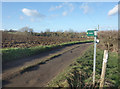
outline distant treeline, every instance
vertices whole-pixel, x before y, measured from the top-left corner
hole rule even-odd
[[[63,37],[68,38],[86,38],[87,37],[85,32],[80,33],[70,32],[44,32],[40,33],[33,33],[34,36],[42,36],[47,37],[45,36],[50,37],[56,37],[65,38]]]
[[[50,29],[46,29],[43,33],[43,31],[39,32],[41,33],[35,32],[34,31],[32,28],[26,27],[24,27],[18,30],[12,30],[14,29],[6,30],[2,31],[4,32],[13,33],[20,34],[29,35],[38,36],[51,37],[60,37],[73,38],[80,38],[87,37],[86,34],[86,32],[79,32],[81,33],[75,32],[71,29],[70,29],[67,31],[62,32],[62,31],[51,32]]]

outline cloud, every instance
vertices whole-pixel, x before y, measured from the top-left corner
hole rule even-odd
[[[63,4],[58,6],[53,7],[53,5],[49,10],[49,11],[53,11],[59,9],[63,7]]]
[[[71,14],[74,10],[74,5],[71,3],[65,2],[67,3],[64,3],[65,6],[63,7],[67,7],[65,11],[62,12],[62,16],[67,16],[70,12]]]
[[[65,16],[69,13],[66,11],[65,11],[61,14],[64,16]]]
[[[25,8],[23,8],[22,11],[26,16],[34,17],[41,18],[46,17],[44,15],[40,14],[37,10],[33,10]]]
[[[62,16],[65,16],[72,12],[73,12],[74,8],[74,5],[71,3],[66,2],[64,3],[63,3],[57,6],[52,6],[49,10],[49,11],[53,11],[63,9]]]
[[[69,11],[72,12],[74,9],[74,7],[72,3],[68,3],[69,9],[70,7]]]
[[[113,8],[110,10],[109,9],[108,15],[110,16],[114,15],[118,13],[118,7],[120,7],[120,4],[117,5]],[[119,11],[120,13],[120,10]]]
[[[40,21],[47,16],[44,16],[46,15],[41,14],[36,10],[26,9],[28,8],[23,8],[22,11],[26,16],[30,17],[30,20],[31,22]],[[23,18],[23,16],[20,16],[21,21]]]
[[[20,16],[20,20],[23,20],[25,18],[22,16]]]
[[[81,4],[80,9],[83,9],[83,13],[86,14],[90,11],[90,6],[89,8],[88,3],[82,3],[82,6]]]

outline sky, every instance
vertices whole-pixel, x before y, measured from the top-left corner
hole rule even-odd
[[[2,29],[13,29],[18,30],[23,27],[27,27],[32,28],[36,32],[46,31],[46,29],[50,29],[50,31],[66,31],[70,29],[71,29],[76,32],[84,32],[88,30],[89,29],[94,29],[98,27],[98,23],[99,25],[99,30],[117,30],[118,28],[118,5],[120,5],[116,2],[3,2],[2,5]]]

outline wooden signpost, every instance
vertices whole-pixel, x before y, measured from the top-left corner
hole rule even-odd
[[[108,57],[108,50],[104,50],[104,54],[102,67],[101,77],[100,84],[100,89],[103,89],[104,85],[105,74],[107,61]]]

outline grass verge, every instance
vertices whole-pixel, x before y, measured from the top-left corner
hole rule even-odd
[[[87,41],[89,40],[85,41],[78,41],[72,42],[64,43],[57,45],[51,45],[43,46],[39,46],[28,48],[9,48],[1,49],[2,51],[2,62],[4,63],[10,61],[17,60],[21,58],[27,57],[38,54],[44,52],[57,48],[65,46],[67,46],[75,44],[83,43],[88,42],[93,42],[91,41]]]
[[[81,88],[89,87],[93,87],[92,84],[92,79],[93,63],[93,46],[89,48],[84,54],[84,55],[76,59],[74,63],[73,63],[68,67],[64,70],[65,71],[61,73],[57,76],[51,81],[49,82],[47,86],[50,87],[83,87]],[[107,64],[105,80],[105,84],[104,87],[117,87],[119,86],[118,69],[118,57],[117,53],[109,52],[109,56]],[[101,72],[102,67],[103,55],[103,51],[99,49],[97,49],[97,53],[96,66],[96,83],[94,87],[95,88],[99,87],[99,84]]]

